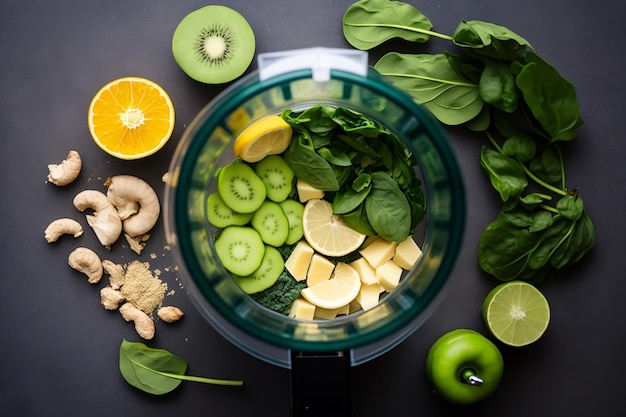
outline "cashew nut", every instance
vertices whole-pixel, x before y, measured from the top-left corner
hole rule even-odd
[[[79,153],[73,150],[70,150],[66,159],[59,164],[48,164],[49,173],[47,177],[49,181],[58,186],[64,186],[74,181],[79,175],[82,165],[82,161]]]
[[[122,222],[118,214],[116,209],[102,192],[94,190],[84,190],[75,196],[73,203],[76,208],[81,212],[89,208],[93,210],[93,214],[86,216],[87,221],[94,231],[101,244],[108,249],[117,240],[121,233],[122,229]]]
[[[121,303],[124,299],[124,297],[119,290],[117,290],[109,286],[107,286],[102,288],[100,292],[101,298],[101,303],[105,309],[109,310],[113,310],[118,309]]]
[[[132,250],[139,255],[140,255],[144,248],[148,239],[150,238],[150,235],[148,234],[141,235],[136,237],[132,237],[126,233],[124,233],[125,238],[129,245]]]
[[[108,187],[107,196],[110,201],[117,209],[119,216],[123,222],[123,229],[129,236],[134,237],[146,234],[155,225],[160,213],[160,206],[157,194],[151,186],[140,178],[129,175],[117,175],[109,178],[104,184]]]
[[[102,265],[104,272],[110,275],[109,284],[113,289],[118,290],[123,284],[125,279],[125,275],[123,266],[115,263],[109,260],[103,260]]]
[[[83,229],[81,225],[76,221],[72,219],[68,218],[60,218],[50,223],[44,232],[44,236],[48,243],[56,242],[62,235],[66,234],[70,234],[77,238],[83,234]]]
[[[85,247],[79,247],[70,253],[68,260],[68,264],[74,269],[87,275],[88,277],[88,282],[92,284],[99,282],[103,274],[103,269],[101,261],[97,254],[93,251]]]
[[[165,306],[160,308],[157,312],[157,316],[162,320],[168,323],[171,323],[179,320],[185,314],[180,309],[174,306]]]
[[[126,302],[119,307],[119,310],[123,318],[128,322],[133,321],[135,326],[135,329],[139,336],[146,340],[150,340],[154,337],[155,329],[154,321],[145,313],[134,306],[133,304]]]

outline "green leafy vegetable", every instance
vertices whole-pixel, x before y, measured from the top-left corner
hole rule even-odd
[[[409,54],[389,51],[373,67],[394,85],[410,94],[416,102],[424,106],[441,122],[448,125],[462,125],[475,132],[484,132],[492,147],[481,151],[481,165],[503,201],[500,214],[485,230],[479,242],[478,261],[483,270],[502,280],[521,279],[535,279],[555,268],[562,268],[579,261],[595,244],[594,228],[579,194],[566,187],[564,162],[559,144],[574,139],[582,122],[574,86],[558,73],[556,69],[537,54],[529,41],[507,28],[496,24],[477,20],[463,20],[457,26],[452,36],[435,32],[429,19],[411,5],[400,1],[360,0],[351,5],[344,16],[343,29],[346,40],[357,49],[370,49],[395,36],[411,42],[425,43],[433,36],[451,42],[460,52]],[[381,227],[373,215],[357,209],[344,216],[350,225],[364,229]],[[352,191],[340,197],[341,207],[352,209],[355,201],[364,195]],[[420,204],[420,195],[406,194],[411,210]],[[365,201],[374,201],[375,191],[370,191]],[[384,211],[381,197],[378,209]]]
[[[119,366],[121,374],[129,384],[145,392],[156,395],[160,395],[170,392],[179,386],[182,381],[200,382],[209,384],[239,386],[243,384],[243,381],[214,379],[185,375],[187,364],[183,359],[165,350],[152,348],[138,342],[130,342],[124,339],[120,345],[119,358]]]
[[[416,159],[399,139],[377,121],[346,108],[327,105],[315,105],[303,111],[284,110],[282,114],[283,119],[292,126],[295,136],[284,155],[285,160],[299,179],[327,192],[325,198],[332,202],[334,214],[342,215],[349,226],[368,235],[378,235],[389,240],[402,241],[415,230],[418,223],[423,219],[426,207],[420,181],[416,176]],[[322,141],[313,139],[321,132],[326,140]]]

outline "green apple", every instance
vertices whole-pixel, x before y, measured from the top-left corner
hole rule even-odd
[[[499,385],[503,372],[503,359],[499,350],[491,341],[476,331],[468,329],[456,329],[443,335],[433,344],[428,353],[426,361],[426,374],[436,394],[450,402],[460,404],[468,404],[480,401],[491,395]]]

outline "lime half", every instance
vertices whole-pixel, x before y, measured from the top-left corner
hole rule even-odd
[[[485,322],[491,333],[499,340],[508,345],[518,347],[530,344],[539,339],[547,329],[550,319],[550,310],[548,302],[544,295],[535,287],[528,283],[520,281],[511,281],[499,285],[489,292],[484,301],[482,311]]]

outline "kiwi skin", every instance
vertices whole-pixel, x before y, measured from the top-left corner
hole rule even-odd
[[[172,53],[176,62],[184,72],[194,80],[209,84],[221,84],[229,82],[241,76],[250,65],[254,56],[256,43],[254,32],[245,18],[238,12],[228,7],[219,5],[209,5],[191,12],[181,20],[174,32],[172,39]]]

